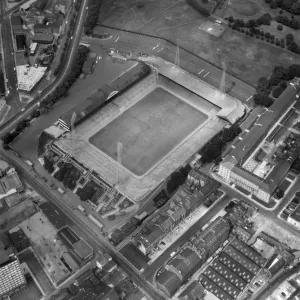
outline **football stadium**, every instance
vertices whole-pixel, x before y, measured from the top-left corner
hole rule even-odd
[[[132,201],[137,202],[143,200],[175,171],[185,163],[215,135],[227,125],[235,123],[244,113],[245,108],[240,101],[223,93],[194,76],[167,62],[162,61],[158,68],[153,66],[149,70],[122,90],[117,90],[111,86],[105,88],[113,92],[107,97],[107,92],[105,104],[84,115],[83,121],[74,121],[76,108],[66,116],[61,118],[55,125],[66,129],[64,133],[56,136],[52,145],[62,153],[72,157],[78,162],[94,172],[105,182]],[[82,109],[77,109],[77,115],[81,114]]]

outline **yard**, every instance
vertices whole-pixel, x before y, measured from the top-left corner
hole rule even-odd
[[[136,0],[104,0],[99,20],[104,25],[165,38],[196,54],[220,67],[222,62],[226,63],[228,72],[250,84],[256,85],[258,77],[264,76],[268,77],[275,65],[287,66],[298,61],[299,57],[290,52],[275,47],[241,33],[236,32],[228,28],[225,31],[219,38],[209,34],[199,28],[207,19],[188,5],[186,1],[166,0],[161,1],[145,0],[142,7],[137,8],[136,4]],[[224,5],[224,10],[216,10],[221,17],[226,17],[231,15],[245,19],[250,18],[255,18],[268,11],[268,6],[263,3],[265,1],[247,1],[245,6],[245,1],[239,0],[230,0],[231,4],[229,8]]]

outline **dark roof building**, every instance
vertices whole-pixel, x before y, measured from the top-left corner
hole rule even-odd
[[[22,29],[22,21],[20,16],[11,16],[11,20],[12,30],[14,31]]]
[[[32,39],[32,41],[40,44],[51,44],[53,42],[54,38],[53,34],[35,34]]]
[[[156,280],[158,288],[162,290],[168,297],[172,297],[176,292],[179,288],[181,286],[182,282],[177,275],[174,274],[174,273],[167,270],[164,270],[161,274]]]
[[[65,215],[56,207],[55,207],[51,204],[47,202],[42,203],[39,207],[49,220],[55,227],[58,230],[62,228],[63,227],[68,225]]]
[[[182,280],[186,279],[193,269],[198,266],[201,261],[201,259],[196,252],[189,248],[185,248],[170,261],[165,268],[170,271],[174,273]]]
[[[14,231],[10,231],[9,233],[10,237],[12,240],[18,252],[19,252],[25,249],[30,246],[30,241],[28,237],[25,234],[21,228],[18,229],[20,230]]]
[[[26,39],[25,35],[21,34],[20,35],[16,35],[15,38],[16,38],[16,42],[17,50],[24,50],[26,47]]]
[[[194,281],[179,295],[178,299],[181,300],[203,300],[206,294],[204,289],[202,285],[198,281]]]
[[[1,72],[0,75],[0,96],[4,96],[6,91],[5,86],[5,81],[3,72]]]
[[[79,241],[74,244],[73,245],[74,252],[84,261],[89,259],[92,258],[93,254],[93,249],[84,239],[80,239]]]

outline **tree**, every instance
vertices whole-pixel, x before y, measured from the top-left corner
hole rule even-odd
[[[274,88],[272,94],[273,97],[276,98],[277,98],[282,94],[285,89],[286,88],[280,87],[282,86],[278,86]]]
[[[36,118],[40,116],[40,112],[37,108],[37,110],[34,110],[31,114],[31,118]]]
[[[3,149],[5,150],[9,150],[10,148],[11,147],[7,144],[3,142]]]
[[[258,93],[253,96],[255,104],[266,107],[270,107],[273,103],[273,100],[266,94],[262,93]]]
[[[289,79],[292,79],[296,77],[300,77],[300,64],[293,64],[289,66],[288,71],[288,75]]]
[[[276,198],[281,199],[284,195],[284,191],[281,189],[277,189],[276,194]]]
[[[294,41],[294,37],[292,33],[288,33],[287,35],[286,33],[286,40],[292,42],[290,41]]]
[[[278,25],[277,28],[280,32],[281,31],[283,30],[283,26],[282,25]]]
[[[293,5],[292,5],[290,10],[292,11],[290,12],[296,15],[300,15],[300,3],[298,2],[294,2]]]

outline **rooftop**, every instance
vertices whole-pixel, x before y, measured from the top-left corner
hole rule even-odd
[[[51,34],[35,34],[32,39],[33,41],[34,42],[41,43],[43,42],[52,43],[52,42],[54,38],[55,37]]]
[[[83,260],[88,258],[89,257],[93,254],[93,249],[84,239],[80,239],[79,241],[74,244],[73,245],[74,250]]]
[[[239,161],[252,150],[253,147],[261,137],[265,134],[266,130],[273,121],[279,119],[282,114],[287,108],[294,101],[297,91],[298,87],[295,85],[289,85],[285,90],[271,106],[269,109],[265,109],[264,111],[255,121],[256,124],[261,124],[261,126],[253,126],[243,139],[238,141],[238,146],[231,150],[230,155],[234,157],[238,161]],[[240,150],[243,149],[243,151]]]
[[[22,271],[18,260],[8,262],[0,267],[0,297],[14,290],[14,289],[26,284],[26,281]]]
[[[300,222],[300,207],[299,205],[289,217],[290,218],[298,222]]]
[[[200,300],[204,299],[205,294],[206,296],[203,286],[198,281],[194,281],[178,296],[179,300]]]
[[[167,291],[171,298],[174,295],[181,285],[182,282],[181,281],[174,273],[167,270],[164,270],[161,274],[157,279],[157,283],[161,285]]]
[[[47,217],[49,220],[55,227],[58,230],[67,225],[69,224],[66,222],[65,215],[64,215],[59,211],[57,207],[52,206],[50,203],[46,202],[42,204],[39,207]]]
[[[186,248],[178,254],[170,261],[166,267],[166,269],[167,269],[174,272],[177,276],[183,280],[191,271],[196,266],[201,262],[201,260],[197,253],[193,251],[193,250],[189,248]]]
[[[36,67],[38,68],[32,67],[28,67],[25,65],[21,65],[23,66],[16,66],[18,82],[18,85],[19,89],[28,92],[30,92],[37,83],[42,79],[46,72],[47,68],[45,67]]]

